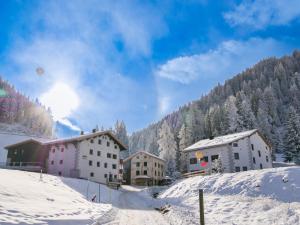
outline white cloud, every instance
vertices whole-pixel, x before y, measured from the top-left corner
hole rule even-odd
[[[170,97],[166,96],[162,96],[158,98],[159,102],[159,114],[162,115],[166,114],[168,111],[170,107]]]
[[[62,119],[57,120],[62,124],[66,126],[75,131],[79,131],[83,130],[81,129],[77,126],[73,124],[66,118],[62,118]]]
[[[231,40],[222,42],[216,49],[212,49],[204,53],[181,57],[170,60],[161,66],[159,68],[156,74],[160,77],[165,78],[184,84],[188,84],[197,79],[204,79],[216,77],[221,77],[228,74],[233,75],[250,66],[261,59],[270,56],[276,55],[283,50],[284,46],[283,44],[273,39],[252,38],[246,41],[237,41]]]
[[[262,29],[268,26],[273,25],[286,25],[295,20],[300,18],[300,0],[288,0],[290,1],[282,0],[255,0],[253,1],[245,0],[235,7],[233,11],[228,12],[224,14],[224,18],[233,26],[242,26],[244,25],[249,26],[255,29]]]

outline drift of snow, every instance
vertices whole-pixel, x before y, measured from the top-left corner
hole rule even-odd
[[[99,184],[78,179],[66,178],[43,174],[42,180],[40,180],[40,174],[13,170],[0,169],[0,225],[13,224],[40,224],[63,225],[67,224],[74,225],[91,224],[96,221],[106,212],[112,208],[110,202],[116,201],[113,199],[118,198],[119,192],[109,189],[105,186],[101,185],[100,193],[101,203],[93,203],[86,200],[87,190],[89,190],[89,201],[96,193],[98,202]]]
[[[199,188],[204,189],[204,194],[205,214],[206,224],[234,224],[238,225],[242,224],[253,225],[291,225],[300,224],[300,167],[288,167],[284,168],[277,168],[244,172],[229,174],[218,174],[210,176],[200,177],[195,177],[179,181],[160,194],[159,199],[165,204],[171,204],[171,211],[166,215],[171,223],[184,224],[199,224],[199,213],[198,192]]]

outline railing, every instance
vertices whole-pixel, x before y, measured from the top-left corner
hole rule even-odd
[[[0,168],[8,169],[12,169],[28,171],[41,171],[39,170],[44,169],[44,165],[43,167],[42,163],[36,162],[0,162]]]

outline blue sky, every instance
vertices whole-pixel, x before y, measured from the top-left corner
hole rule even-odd
[[[61,135],[71,134],[68,130],[91,130],[97,124],[108,128],[114,125],[116,120],[124,120],[130,133],[158,120],[168,113],[208,92],[211,88],[267,57],[289,54],[300,46],[300,2],[296,0],[287,1],[282,0],[224,1],[193,0],[181,1],[53,1],[28,1],[0,1],[0,74],[20,91],[33,99],[37,97],[45,104],[52,107],[54,118],[64,124],[64,131]],[[45,72],[40,76],[35,72],[40,66]]]

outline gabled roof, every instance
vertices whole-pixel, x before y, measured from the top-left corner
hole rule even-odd
[[[54,144],[67,143],[79,141],[92,138],[103,135],[107,135],[111,137],[120,147],[120,151],[125,150],[127,149],[122,142],[117,139],[110,131],[102,131],[98,132],[82,135],[74,137],[60,139],[48,140],[42,140],[34,138],[32,138],[19,142],[16,143],[5,147],[6,149],[27,143],[28,142],[34,142],[43,145],[49,145]]]
[[[145,154],[149,156],[153,157],[162,161],[166,161],[165,160],[155,155],[145,151],[139,151],[135,153],[123,160],[124,162],[129,160],[136,156],[136,155],[141,154],[139,153]]]
[[[189,151],[205,149],[211,148],[228,144],[250,136],[259,131],[256,129],[252,130],[242,132],[226,135],[213,138],[214,139],[205,139],[201,140],[190,146],[184,149],[183,151]],[[268,143],[267,143],[268,145],[270,144]]]
[[[48,141],[48,139],[40,138],[31,138],[24,140],[7,146],[5,146],[5,149],[7,149],[21,145],[23,145],[29,143],[35,143],[41,145],[43,145],[44,142]]]

